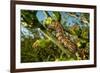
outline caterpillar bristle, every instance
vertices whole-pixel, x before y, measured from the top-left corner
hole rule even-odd
[[[62,26],[61,25],[58,21],[53,21],[52,24],[52,30],[53,28],[56,32],[56,35],[55,35],[58,40],[59,42],[60,40],[60,43],[64,45],[64,47],[68,48],[70,52],[71,50],[72,54],[74,52],[76,52],[77,46],[71,42],[71,41],[68,37],[64,35],[64,31]]]

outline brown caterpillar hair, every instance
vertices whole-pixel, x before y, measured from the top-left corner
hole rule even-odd
[[[57,38],[59,42],[60,40],[60,43],[64,45],[64,47],[68,48],[69,51],[73,53],[75,53],[77,49],[77,46],[73,43],[72,43],[71,39],[70,41],[68,37],[64,35],[64,31],[61,25],[58,21],[52,21],[52,24],[47,26],[49,27],[47,28],[55,30],[56,34],[56,38]]]

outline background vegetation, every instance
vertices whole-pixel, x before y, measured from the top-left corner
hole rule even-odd
[[[48,11],[43,11],[25,10],[21,10],[21,31],[20,29],[21,37],[21,62],[32,62],[55,61],[64,61],[81,60],[85,60],[89,59],[89,24],[89,13],[71,12],[66,12]],[[44,27],[44,21],[49,17],[50,17],[54,20],[57,20],[63,27],[64,31],[64,35],[66,35],[73,43],[77,45],[77,47],[78,51],[74,54],[68,51],[68,49],[63,46],[64,45],[58,43],[58,40],[57,40],[54,35],[57,34],[50,31],[45,28]]]

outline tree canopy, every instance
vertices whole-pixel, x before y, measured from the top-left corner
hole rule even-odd
[[[85,60],[89,59],[89,25],[90,25],[89,13],[72,12],[56,11],[51,11],[33,10],[21,10],[21,24],[20,22],[21,30],[20,29],[21,37],[21,62],[35,62],[52,61],[64,61],[81,60]],[[57,38],[56,40],[55,34],[56,36],[56,32],[53,30],[48,30],[45,25],[45,23],[50,24],[51,24],[52,20],[58,21],[62,27],[64,31],[64,35],[76,45],[78,50],[77,51],[76,53],[72,53],[60,43],[59,42]]]

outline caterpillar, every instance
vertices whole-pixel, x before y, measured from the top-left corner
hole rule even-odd
[[[61,25],[58,21],[52,21],[50,25],[47,25],[48,30],[49,29],[53,29],[55,31],[56,35],[55,36],[60,43],[63,44],[66,49],[67,47],[69,51],[73,53],[75,53],[77,49],[77,47],[65,34],[64,36],[64,31],[62,26]]]
[[[69,36],[64,35],[64,30],[61,24],[57,21],[51,21],[53,22],[49,25],[47,25],[48,30],[49,29],[53,29],[55,31],[56,35],[55,36],[61,44],[63,44],[65,48],[66,48],[72,53],[76,53],[78,51],[79,52],[79,56],[80,56],[82,60],[87,59],[86,56],[87,58],[86,54],[87,54],[86,50],[82,49],[83,48],[79,49],[77,46],[77,45],[72,42],[68,37]]]

